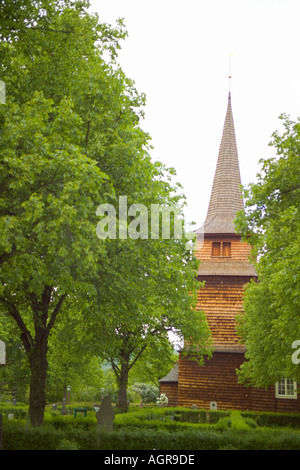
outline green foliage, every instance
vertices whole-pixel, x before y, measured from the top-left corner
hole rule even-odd
[[[281,135],[276,131],[273,135],[273,140],[271,144],[277,151],[277,156],[261,162],[261,172],[258,176],[258,182],[252,185],[245,191],[246,207],[245,214],[239,214],[237,220],[238,229],[254,248],[253,253],[256,258],[255,265],[259,282],[251,282],[247,287],[244,302],[244,314],[240,319],[239,333],[245,340],[247,361],[242,365],[239,375],[241,381],[261,387],[265,387],[276,382],[281,377],[286,377],[300,381],[300,367],[292,362],[293,342],[300,339],[300,324],[298,319],[300,306],[300,270],[300,184],[300,119],[293,123],[285,114],[281,118],[285,130]]]
[[[222,418],[217,424],[218,429],[223,429],[230,428],[239,431],[248,431],[252,428],[258,427],[256,421],[250,418],[243,418],[243,417],[240,412],[236,411],[232,411],[228,417],[226,417]]]
[[[0,313],[0,323],[2,330],[0,333],[0,338],[5,341],[6,349],[6,366],[0,366],[0,400],[6,400],[11,401],[16,398],[17,403],[22,402],[28,403],[29,381],[29,376],[30,372],[27,358],[22,347],[22,343],[19,337],[16,325],[12,321],[10,318],[1,315],[1,310]]]
[[[228,412],[224,411],[217,411],[197,410],[185,409],[180,411],[181,419],[179,420],[183,422],[196,423],[205,423],[214,424],[218,422],[222,417],[224,417],[228,416]]]
[[[119,196],[127,195],[129,204],[164,204],[182,207],[184,203],[180,185],[170,185],[174,170],[152,162],[150,156],[150,136],[141,129],[140,122],[144,112],[145,96],[137,91],[116,62],[120,42],[127,34],[120,19],[114,27],[100,22],[98,16],[88,13],[89,1],[43,0],[33,3],[26,0],[10,0],[1,4],[0,36],[1,78],[6,83],[7,101],[0,109],[1,138],[0,181],[1,188],[0,207],[0,288],[1,320],[9,315],[16,324],[21,341],[20,351],[30,359],[31,382],[29,399],[32,423],[41,424],[45,402],[45,383],[49,361],[48,395],[56,400],[55,382],[60,396],[68,383],[79,396],[80,381],[74,365],[77,361],[84,377],[84,367],[93,355],[111,361],[121,390],[126,391],[129,372],[147,348],[154,357],[169,355],[168,331],[175,329],[181,337],[187,337],[200,355],[209,347],[209,330],[203,313],[195,311],[196,291],[199,286],[195,278],[197,259],[185,247],[186,237],[174,241],[174,228],[170,240],[99,240],[96,235],[96,208],[103,202],[117,206]],[[101,384],[94,376],[84,393],[96,395],[96,390]],[[6,329],[6,320],[2,321],[0,332]],[[15,378],[12,372],[7,382]]]
[[[255,423],[260,420],[274,424],[283,424],[297,415],[269,413],[230,412],[199,410],[192,410],[181,408],[156,408],[129,412],[116,415],[113,432],[105,433],[97,431],[96,418],[91,410],[87,417],[75,418],[71,415],[63,416],[48,412],[43,425],[37,429],[27,424],[25,419],[3,420],[4,434],[4,448],[8,450],[145,450],[161,449],[166,450],[300,450],[300,430],[263,427]],[[208,421],[217,423],[210,425]]]
[[[56,450],[78,450],[80,449],[79,445],[75,442],[71,441],[67,439],[63,439],[59,444]]]
[[[25,404],[19,405],[15,405],[4,403],[0,403],[0,411],[3,415],[8,416],[8,414],[13,414],[14,418],[19,419],[26,419],[28,416],[28,406],[24,405]]]
[[[174,365],[178,360],[178,352],[174,350],[174,346],[171,344],[162,344],[164,345],[157,344],[157,350],[155,356],[152,351],[147,348],[145,350],[137,362],[135,363],[130,372],[129,379],[129,384],[141,383],[150,384],[159,389],[159,380],[168,374]]]
[[[243,412],[242,414],[246,419],[250,419],[255,421],[258,426],[273,427],[287,427],[295,429],[300,429],[300,417],[299,413],[289,413],[267,412]]]
[[[155,403],[157,399],[158,395],[158,388],[148,384],[140,383],[134,383],[131,388],[140,398],[143,402],[144,403]]]
[[[162,428],[173,429],[173,430],[185,428],[198,428],[200,424],[205,427],[219,422],[223,417],[227,417],[230,413],[220,411],[194,410],[184,408],[162,407],[151,408],[147,408],[123,414],[117,414],[114,423],[117,428],[126,426],[127,427],[136,427],[143,428],[145,426],[158,429]]]
[[[82,416],[78,414],[75,419],[73,412],[71,414],[67,415],[56,414],[48,412],[45,413],[44,422],[52,426],[56,429],[78,428],[86,430],[93,428],[96,424],[97,420],[95,416],[95,412],[91,411],[91,412],[88,411],[86,417]]]
[[[191,425],[172,431],[166,429],[148,428],[131,429],[127,427],[118,429],[110,433],[99,433],[95,427],[88,430],[71,427],[64,429],[55,429],[52,425],[45,424],[38,428],[29,427],[16,421],[5,423],[4,432],[4,449],[9,450],[52,450],[68,448],[84,450],[151,450],[155,449],[166,450],[217,450],[228,449],[251,450],[300,450],[300,436],[299,431],[286,430],[254,429],[242,433],[238,430],[230,429],[222,431],[216,429],[212,426],[204,428],[203,425]]]
[[[49,368],[46,386],[47,386],[47,400],[52,403],[61,402],[63,397],[67,395],[66,387],[71,386],[70,398],[72,402],[80,401],[85,402],[100,401],[102,396],[101,391],[105,379],[101,363],[98,358],[89,356],[85,354],[78,354],[77,345],[73,348],[73,354],[70,354],[70,350],[75,341],[73,336],[68,343],[69,347],[66,349],[62,338],[67,336],[64,329],[53,342],[52,338],[50,344],[55,344],[55,348],[51,348],[48,356],[49,360]],[[68,332],[72,334],[72,323],[70,320]]]

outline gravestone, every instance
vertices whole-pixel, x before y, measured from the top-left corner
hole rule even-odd
[[[217,410],[217,402],[213,401],[211,402],[210,403],[210,410],[215,411],[213,410]]]
[[[6,350],[4,341],[1,341],[0,339],[0,366],[1,364],[5,365],[6,363]]]
[[[98,428],[104,431],[112,431],[113,429],[113,422],[115,417],[115,413],[111,404],[111,400],[110,396],[105,396],[102,400],[100,407],[96,414]]]

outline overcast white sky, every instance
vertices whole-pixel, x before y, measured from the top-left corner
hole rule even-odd
[[[123,42],[118,61],[128,77],[134,80],[138,91],[147,95],[146,116],[140,125],[152,136],[152,158],[175,168],[188,204],[185,213],[187,222],[195,221],[197,227],[203,224],[206,215],[226,112],[229,87],[229,57],[231,53],[231,95],[242,182],[245,186],[254,181],[259,170],[259,159],[270,157],[275,150],[268,146],[273,132],[281,127],[278,117],[283,111],[296,120],[300,114],[300,0],[91,0],[91,11],[97,11],[101,21],[114,24],[117,18],[124,18],[129,37]]]

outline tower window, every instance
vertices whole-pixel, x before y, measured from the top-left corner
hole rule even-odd
[[[231,242],[224,242],[223,245],[223,253],[222,253],[224,257],[230,257],[231,255]]]
[[[212,245],[212,256],[215,257],[213,256],[217,257],[221,256],[221,243],[219,242],[213,242]]]
[[[221,245],[221,242],[212,242],[212,257],[231,257],[231,242],[223,242]]]

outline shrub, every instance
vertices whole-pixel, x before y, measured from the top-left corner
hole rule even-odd
[[[10,414],[13,414],[14,418],[19,419],[17,418],[24,419],[28,416],[28,406],[24,405],[19,405],[15,406],[11,404],[3,404],[1,405],[0,406],[0,413],[7,416]]]
[[[213,424],[218,422],[221,418],[228,416],[229,416],[229,412],[217,411],[199,410],[183,409],[178,411],[178,413],[181,413],[181,421],[185,422],[196,423],[209,423]]]
[[[56,412],[55,413],[51,412],[45,412],[44,417],[44,423],[53,425],[57,429],[64,429],[68,427],[80,428],[88,430],[89,429],[97,424],[97,420],[94,413],[89,416],[89,412],[86,417],[81,416],[77,415],[76,419],[73,415],[62,415]]]
[[[141,383],[135,383],[131,388],[136,394],[140,396],[140,397],[144,403],[155,403],[158,397],[158,388],[153,386],[153,385]]]
[[[4,427],[3,435],[4,447],[5,450],[54,450],[64,438],[63,430],[57,430],[49,425],[44,425],[38,428],[28,426],[17,421],[15,422],[8,422]]]
[[[80,447],[79,446],[76,442],[71,441],[67,439],[63,439],[59,444],[56,450],[79,450]]]
[[[100,432],[97,427],[97,422],[94,412],[88,412],[88,417],[69,415],[65,416],[52,412],[46,412],[44,425],[39,428],[33,428],[23,419],[8,420],[5,414],[3,422],[4,448],[8,450],[150,450],[251,450],[300,450],[300,431],[295,429],[280,429],[259,427],[254,419],[259,413],[226,412],[201,410],[192,410],[185,408],[168,408],[144,409],[116,415],[114,423],[114,430],[109,433]],[[207,422],[210,420],[216,421],[216,425]]]
[[[261,412],[243,412],[242,415],[250,418],[254,419],[259,426],[272,427],[285,427],[287,426],[295,429],[300,428],[300,413],[295,413]]]
[[[216,427],[219,429],[223,429],[230,428],[239,431],[248,431],[252,428],[258,427],[257,426],[257,424],[253,419],[249,418],[243,418],[243,417],[240,412],[236,411],[232,411],[229,416],[223,418],[217,423]]]
[[[218,445],[222,443],[222,434],[212,430],[202,431],[191,429],[181,430],[174,432],[170,432],[164,429],[141,429],[137,430],[121,429],[111,433],[103,434],[100,438],[100,449],[105,450],[166,450],[170,451],[175,450],[210,450],[217,449]]]
[[[158,398],[156,402],[158,405],[162,407],[167,406],[168,402],[168,398],[165,394],[161,394]]]
[[[137,429],[126,427],[121,427],[109,433],[99,431],[96,426],[86,429],[69,425],[63,429],[56,429],[52,424],[46,424],[37,429],[14,420],[4,422],[4,449],[9,450],[116,450],[150,450],[154,449],[161,450],[228,450],[232,449],[245,450],[300,450],[300,432],[296,430],[279,430],[261,428],[251,429],[245,432],[231,428],[219,429],[214,425],[207,425],[172,422],[173,428],[158,428],[141,427]]]

